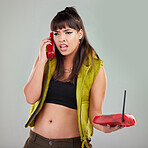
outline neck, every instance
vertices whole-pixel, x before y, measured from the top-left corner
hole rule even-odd
[[[69,68],[73,67],[73,61],[74,57],[68,57],[70,56],[66,57],[65,55],[64,62],[64,68]]]
[[[64,60],[64,68],[66,69],[74,67],[73,66],[73,61],[69,60]]]
[[[77,47],[77,49],[73,51],[74,52],[64,57],[64,67],[67,68],[73,67],[73,61],[76,53],[78,49]]]

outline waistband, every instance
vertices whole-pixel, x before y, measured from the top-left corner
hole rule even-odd
[[[40,135],[36,133],[31,130],[30,131],[30,140],[35,143],[41,144],[43,146],[50,146],[48,145],[52,146],[56,145],[56,146],[60,145],[58,146],[63,145],[66,143],[66,145],[70,144],[70,145],[74,143],[81,142],[80,137],[69,138],[55,139],[49,139]]]

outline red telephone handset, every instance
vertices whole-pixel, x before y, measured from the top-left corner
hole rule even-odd
[[[125,89],[124,98],[123,109],[122,113],[118,114],[107,115],[103,115],[95,116],[95,118],[93,120],[94,123],[97,124],[105,125],[109,124],[111,126],[122,125],[120,126],[128,127],[136,125],[136,121],[133,115],[125,113],[124,115],[125,101],[126,95],[126,91]]]
[[[46,54],[48,59],[53,59],[55,57],[54,44],[53,36],[53,32],[50,33],[51,40],[50,38],[52,45],[49,44],[46,49]]]

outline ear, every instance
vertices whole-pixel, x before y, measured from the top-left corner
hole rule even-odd
[[[79,38],[80,40],[83,36],[83,30],[81,28],[78,33],[79,34]]]

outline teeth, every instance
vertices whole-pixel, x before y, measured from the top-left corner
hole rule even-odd
[[[67,47],[67,45],[60,45],[61,48]]]

